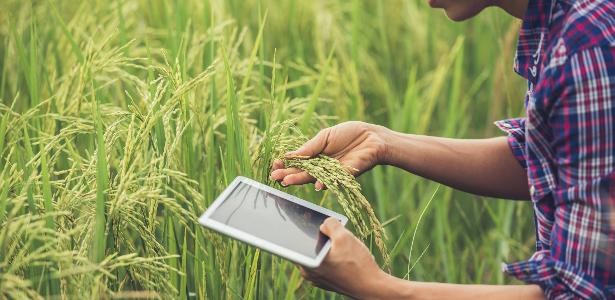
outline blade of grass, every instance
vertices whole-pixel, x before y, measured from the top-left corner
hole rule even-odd
[[[238,98],[241,104],[245,96],[245,92],[248,86],[251,77],[250,75],[258,53],[261,48],[260,45],[262,41],[263,37],[263,31],[265,27],[268,12],[266,11],[263,17],[260,21],[260,23],[257,36],[255,40],[253,48],[248,59],[247,71],[242,83]]]
[[[100,113],[100,108],[97,99],[92,99],[93,109],[93,118],[95,122],[96,134],[96,151],[97,155],[96,164],[96,196],[95,217],[93,241],[92,259],[96,262],[100,262],[104,259],[106,250],[106,202],[108,182],[109,182],[107,170],[108,170],[108,164],[107,160],[104,134],[102,120]],[[92,93],[93,98],[96,93],[92,82]]]
[[[6,138],[5,140],[8,125],[9,117],[10,117],[17,99],[19,95],[16,95],[10,107],[7,112],[3,115],[1,120],[0,123],[0,168],[4,169],[5,165],[5,161],[8,161],[8,158],[5,159],[3,156],[4,151],[6,142]]]
[[[4,222],[6,215],[8,203],[8,193],[10,186],[10,179],[7,174],[9,168],[4,167],[0,175],[1,184],[0,185],[0,225]],[[4,240],[0,245],[0,249],[1,251],[4,244]]]
[[[73,53],[77,58],[80,63],[84,63],[85,57],[81,49],[62,18],[55,4],[55,1],[50,1],[50,3],[52,14],[56,21],[60,26],[60,28],[71,45],[71,49]]]
[[[248,281],[246,281],[245,294],[246,296],[243,298],[249,300],[254,299],[256,282],[257,282],[257,271],[259,263],[260,251],[259,249],[256,249],[254,253],[249,271]]]
[[[179,299],[187,299],[187,291],[188,279],[187,281],[188,273],[188,245],[187,241],[188,235],[188,231],[184,229],[184,237],[182,246],[181,263],[181,272],[183,273],[180,278],[179,291]]]
[[[48,228],[55,231],[55,222],[52,215],[54,211],[50,180],[49,168],[47,160],[47,154],[44,148],[42,148],[41,157],[41,166],[42,188],[43,200],[45,211],[45,213],[49,215],[46,218],[46,223]]]
[[[411,262],[412,260],[412,252],[415,240],[416,240],[416,234],[418,230],[418,228],[421,223],[422,219],[424,215],[438,191],[440,187],[438,184],[432,195],[423,209],[420,214],[416,224],[415,226],[415,230],[414,230],[411,242],[408,257],[408,261]],[[405,275],[404,276],[405,279],[408,279],[409,274],[412,268],[408,265],[407,271]]]
[[[325,84],[335,50],[335,46],[333,46],[324,65],[315,87],[313,91],[302,118],[299,123],[299,126],[303,132],[311,132],[308,129],[310,122],[313,118],[317,104],[318,104],[320,94]]]

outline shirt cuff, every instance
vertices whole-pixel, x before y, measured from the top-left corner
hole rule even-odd
[[[494,122],[494,123],[498,128],[508,134],[508,143],[511,150],[514,156],[522,167],[526,169],[527,167],[527,157],[525,147],[525,126],[526,118],[513,118],[511,119],[502,120]]]
[[[503,271],[526,283],[537,284],[542,288],[547,299],[613,299],[615,296],[615,289],[605,289],[601,283],[597,282],[590,276],[579,269],[573,266],[552,258],[547,252],[545,256],[543,251],[536,253],[530,260],[509,264],[503,264]]]

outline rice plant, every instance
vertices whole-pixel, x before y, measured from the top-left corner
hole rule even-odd
[[[284,122],[272,125],[269,131],[269,136],[266,136],[263,145],[268,145],[270,149],[260,148],[259,153],[270,152],[272,158],[282,160],[285,166],[304,170],[324,184],[348,217],[355,229],[358,236],[365,241],[371,234],[385,263],[389,263],[388,251],[386,247],[384,230],[382,225],[376,216],[371,205],[361,192],[361,187],[349,170],[336,159],[321,155],[313,158],[298,156],[284,156],[289,152],[297,149],[308,140],[294,125],[293,119]],[[264,169],[273,164],[271,160],[262,161],[260,168]]]
[[[271,137],[281,132],[279,126],[292,121],[305,137],[338,122],[355,119],[381,124],[400,131],[458,137],[483,137],[498,134],[491,121],[522,112],[523,83],[503,75],[510,67],[517,23],[491,10],[472,22],[454,25],[419,1],[186,0],[44,1],[5,0],[0,3],[0,299],[77,298],[288,299],[334,299],[343,297],[304,284],[294,264],[203,229],[195,220],[237,174],[267,182],[270,161],[303,141],[303,136],[276,146]],[[306,187],[288,187],[287,192],[345,213],[353,222],[352,230],[368,244],[396,276],[420,280],[468,283],[508,283],[499,270],[501,262],[525,258],[533,247],[530,204],[481,199],[442,187],[434,197],[435,184],[387,167],[379,167],[355,180],[335,161],[321,156],[315,160],[289,159],[287,164],[309,169],[330,188],[319,194]]]

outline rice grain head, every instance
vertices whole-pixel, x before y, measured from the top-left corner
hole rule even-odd
[[[262,167],[267,168],[271,165],[272,161],[278,159],[282,160],[286,168],[300,168],[324,184],[327,188],[333,194],[354,227],[359,238],[365,242],[372,234],[379,252],[385,264],[388,265],[390,261],[385,242],[384,228],[376,216],[370,203],[361,192],[361,186],[349,171],[349,167],[341,164],[339,160],[323,155],[318,155],[312,158],[300,155],[284,156],[287,152],[297,149],[308,140],[295,125],[295,120],[287,120],[273,125],[269,131],[269,135],[265,137],[265,141],[260,145],[269,145],[271,154],[267,159],[261,146],[259,159],[263,162]]]

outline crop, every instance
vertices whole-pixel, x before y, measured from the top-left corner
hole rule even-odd
[[[286,167],[298,168],[304,170],[324,184],[333,195],[335,200],[339,203],[356,230],[359,237],[364,240],[373,235],[376,245],[386,264],[390,263],[385,242],[384,228],[376,216],[371,205],[361,192],[361,187],[349,170],[337,160],[327,156],[319,155],[313,158],[296,156],[292,157],[283,156],[288,152],[297,149],[308,140],[293,124],[293,119],[272,126],[269,132],[270,136],[264,137],[269,140],[262,144],[272,147],[272,157],[283,161]],[[271,165],[271,161],[266,161],[263,167]]]
[[[43,1],[0,0],[0,299],[176,298],[205,299],[340,299],[337,295],[306,285],[293,264],[203,229],[195,220],[237,174],[266,182],[271,162],[285,149],[272,144],[278,126],[292,121],[305,137],[335,123],[352,119],[378,123],[399,131],[455,137],[482,137],[500,135],[490,122],[522,113],[523,83],[509,72],[518,24],[490,10],[475,21],[454,25],[421,1],[184,0]],[[330,188],[318,194],[305,187],[288,187],[289,192],[344,213],[353,220],[352,230],[377,254],[389,254],[391,274],[417,280],[500,284],[510,282],[500,271],[500,263],[528,257],[533,246],[531,204],[482,199],[442,187],[435,194],[436,184],[389,167],[377,167],[354,181],[332,160],[322,157],[313,160],[294,160],[286,162],[307,168],[327,167],[327,171],[313,170]],[[297,135],[286,146],[300,143],[303,138]]]

